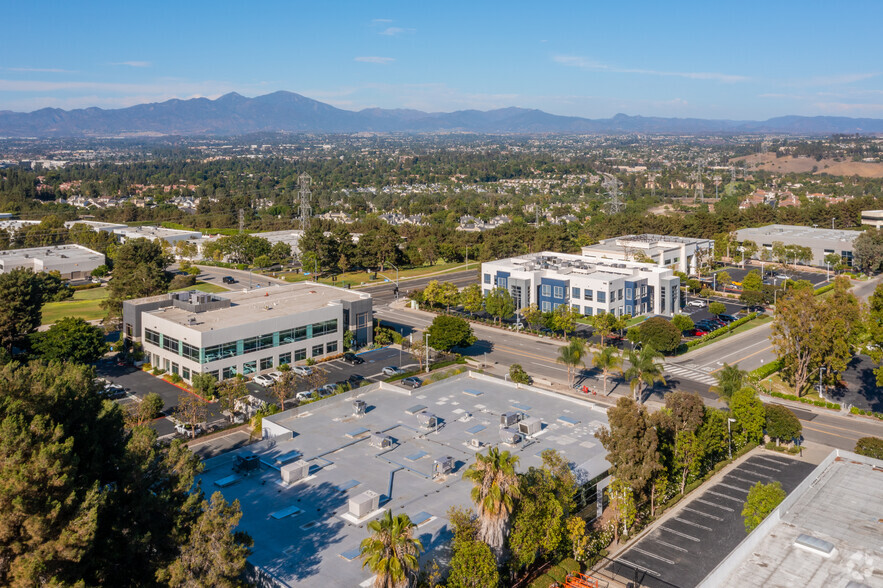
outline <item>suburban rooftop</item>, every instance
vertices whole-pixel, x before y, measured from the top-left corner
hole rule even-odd
[[[757,228],[744,228],[737,231],[740,239],[758,240],[763,238],[774,241],[778,238],[799,239],[818,241],[824,241],[833,243],[842,242],[853,242],[862,232],[855,230],[831,229],[819,227],[810,227],[791,225],[773,224]]]
[[[655,264],[630,261],[607,259],[590,255],[585,255],[549,252],[534,253],[490,262],[494,265],[506,267],[516,271],[536,271],[549,270],[555,272],[581,274],[608,281],[626,276],[634,275],[636,271],[657,272],[670,272],[669,268],[660,268]]]

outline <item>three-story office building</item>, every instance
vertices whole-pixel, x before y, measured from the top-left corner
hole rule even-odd
[[[320,359],[343,351],[343,334],[348,330],[352,331],[360,345],[372,343],[372,301],[369,294],[309,282],[237,292],[210,294],[196,291],[172,293],[127,301],[122,305],[125,337],[142,343],[146,360],[156,367],[179,375],[189,382],[194,374],[209,373],[222,381],[238,374],[249,375],[312,358]]]
[[[482,263],[482,287],[485,294],[497,286],[506,289],[514,299],[516,309],[523,309],[535,303],[543,312],[553,311],[562,304],[570,305],[579,314],[589,316],[606,313],[638,315],[653,314],[671,316],[680,310],[680,280],[671,269],[653,264],[604,259],[599,257],[548,252],[542,252],[527,255]]]

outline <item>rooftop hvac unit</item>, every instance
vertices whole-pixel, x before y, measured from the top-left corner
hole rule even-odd
[[[509,427],[519,422],[522,418],[522,414],[518,412],[506,412],[501,415],[500,422],[501,426],[505,427]]]
[[[366,401],[359,399],[353,400],[353,414],[356,416],[364,415],[366,413],[367,405]]]
[[[309,465],[307,461],[303,460],[298,460],[280,467],[280,473],[283,481],[288,484],[294,483],[307,477],[309,472]]]
[[[244,454],[244,455],[236,457],[236,462],[234,466],[234,469],[239,472],[251,472],[259,469],[260,463],[258,456],[251,454]]]
[[[434,473],[438,475],[443,475],[448,474],[452,472],[454,468],[454,458],[450,456],[446,456],[438,458],[434,462]]]
[[[518,423],[518,429],[521,434],[526,435],[533,435],[541,431],[542,427],[542,423],[539,418],[531,417],[523,420]]]
[[[393,441],[391,437],[378,432],[372,434],[369,441],[370,445],[377,448],[386,449],[392,447]]]
[[[512,445],[516,445],[522,440],[521,434],[509,428],[505,428],[500,431],[500,438],[501,442],[507,444]]]
[[[469,446],[475,448],[480,448],[482,447],[482,443],[479,439],[475,438],[471,438],[469,442]]]
[[[416,415],[418,422],[422,427],[430,429],[436,427],[438,423],[438,418],[432,413],[423,412]]]
[[[360,519],[375,511],[379,508],[379,493],[369,490],[354,497],[349,500],[349,513],[358,519]]]

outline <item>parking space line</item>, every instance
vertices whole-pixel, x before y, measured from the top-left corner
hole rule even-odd
[[[644,550],[638,547],[633,547],[632,550],[633,551],[640,553],[649,557],[654,558],[669,564],[670,565],[675,565],[675,562],[671,560]]]
[[[707,490],[706,493],[710,494],[735,501],[741,503],[745,502],[741,498],[732,497],[722,493],[716,492],[712,490]]]
[[[666,542],[660,539],[654,539],[655,542],[681,552],[687,553],[688,551],[689,550],[683,548]]]
[[[695,501],[731,512],[734,512],[732,508],[731,508],[698,498],[696,498]]]
[[[754,458],[758,459],[781,466],[786,466],[793,462],[781,461],[777,459],[764,456],[760,455]],[[752,461],[749,465],[757,467],[769,467],[767,466],[762,466]],[[775,471],[780,471],[779,469]]]
[[[771,476],[743,468],[742,471],[743,471],[752,475],[771,480],[773,479]]]
[[[660,526],[659,529],[664,530],[684,538],[696,542],[701,541],[697,538],[664,526]]]
[[[775,468],[755,463],[751,463],[752,467],[756,467],[767,470],[779,472],[781,471],[781,468]]]
[[[752,480],[743,478],[735,475],[735,474],[730,473],[729,476],[730,478],[741,481],[746,482],[753,485],[758,482]]]
[[[692,526],[711,532],[713,529],[697,523],[695,523],[679,517],[673,517],[673,519],[686,524]]]
[[[739,487],[733,486],[722,482],[720,482],[716,485],[731,489],[746,493],[750,490]]]
[[[684,507],[683,510],[689,511],[708,518],[718,521],[723,521],[723,518],[713,515],[694,509],[690,507]]]
[[[653,570],[644,567],[634,563],[624,558],[620,557],[615,561],[621,562],[634,569],[645,572],[657,577],[661,577],[659,573]]]

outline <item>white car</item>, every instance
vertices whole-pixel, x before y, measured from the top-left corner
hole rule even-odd
[[[188,423],[189,424],[182,423],[178,423],[175,427],[176,432],[182,435],[191,436],[192,431],[194,427]],[[198,435],[202,433],[202,429],[199,425],[195,425],[195,435]]]
[[[387,366],[381,369],[383,375],[390,376],[394,376],[399,375],[405,373],[402,369],[396,366]]]
[[[266,375],[272,379],[272,380],[277,382],[282,379],[283,375],[281,372],[277,371],[272,371],[274,372],[270,372]]]
[[[313,372],[312,368],[308,366],[293,366],[292,371],[299,376],[305,377],[311,375]]]
[[[314,399],[314,391],[309,390],[307,391],[301,391],[296,394],[296,399],[299,401],[306,401]]]
[[[686,305],[687,306],[691,307],[702,308],[706,307],[706,302],[703,300],[698,299],[694,299],[687,302]]]
[[[258,384],[265,387],[270,386],[274,384],[274,379],[266,375],[262,374],[254,377],[253,381]]]

